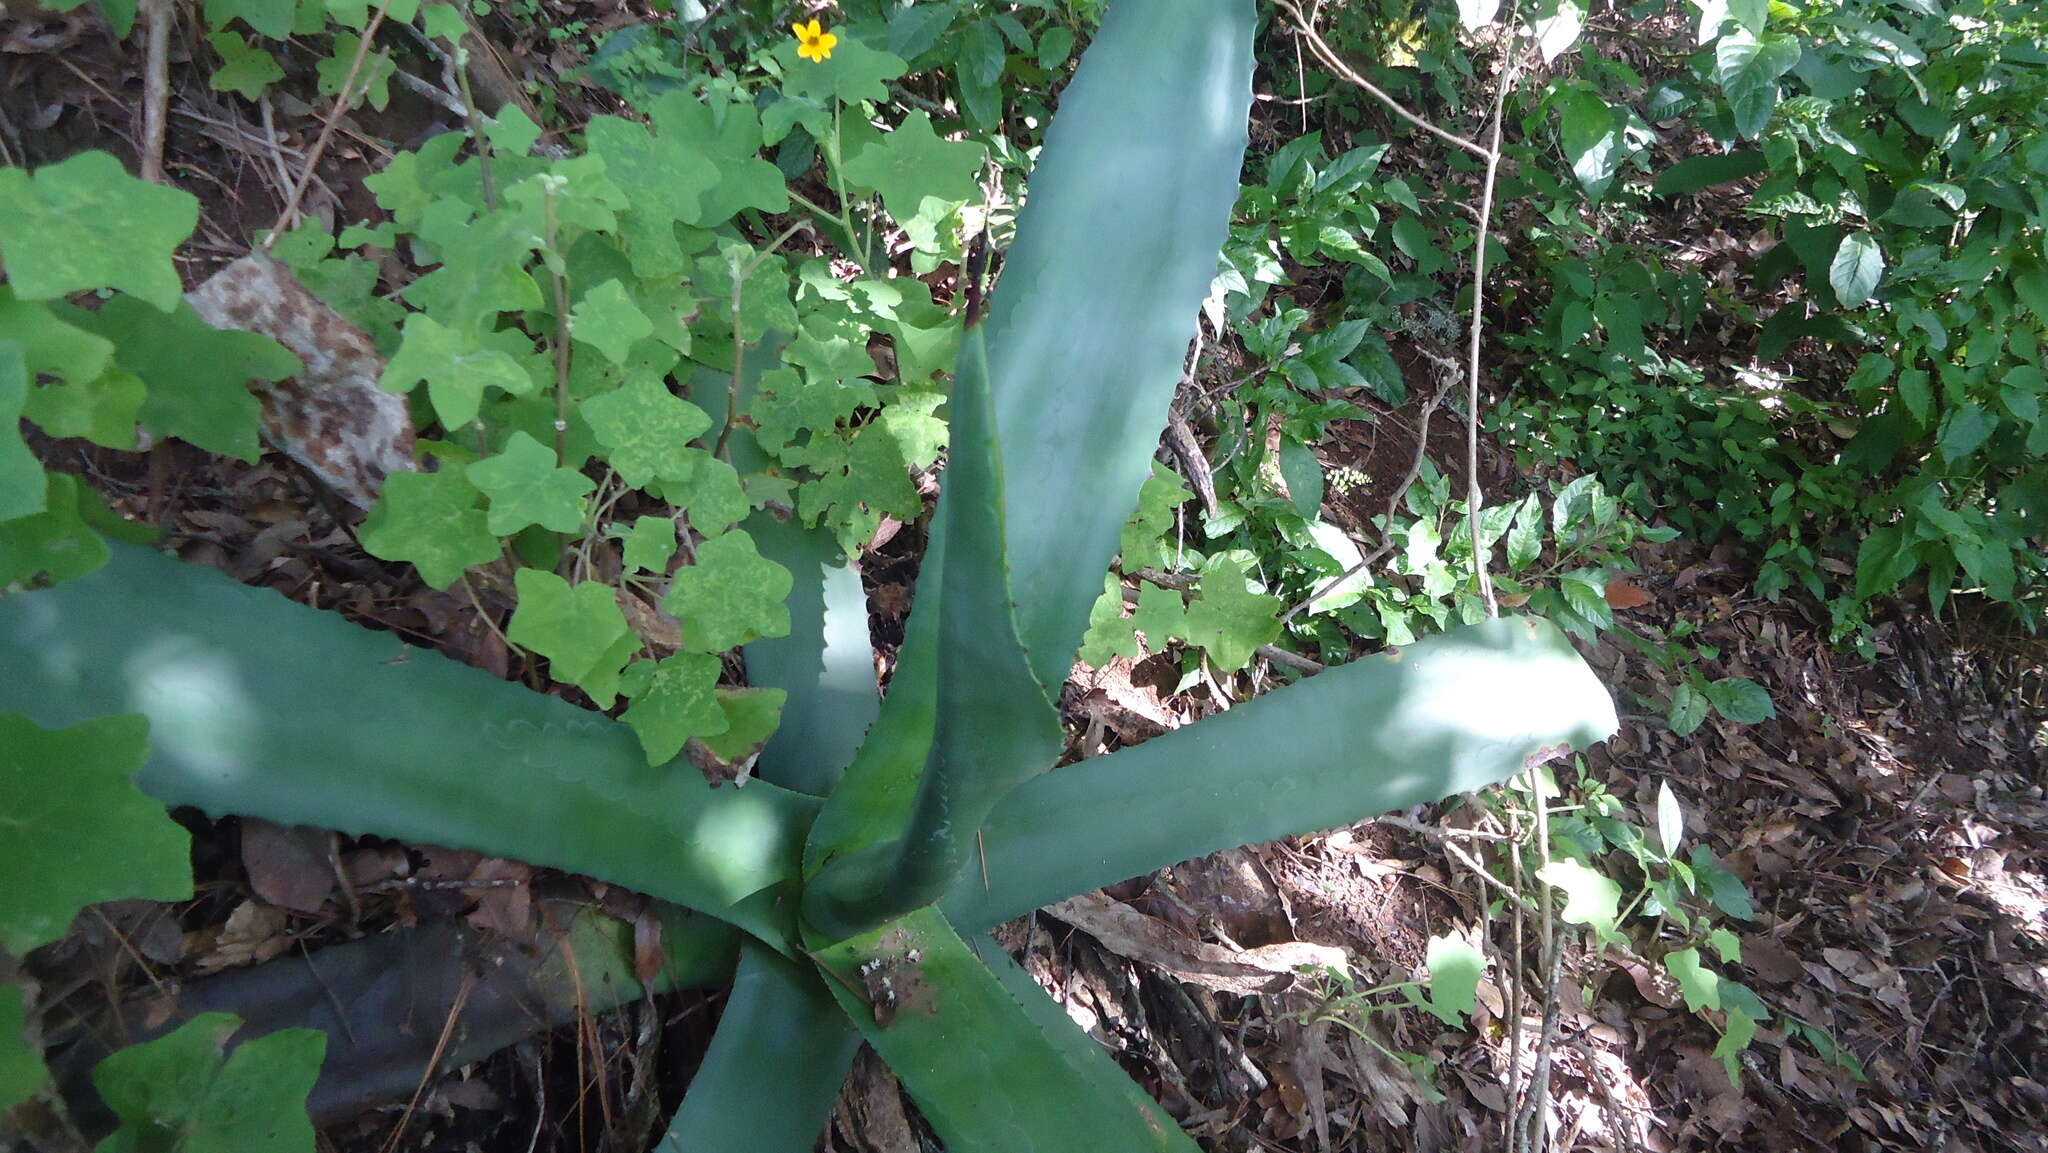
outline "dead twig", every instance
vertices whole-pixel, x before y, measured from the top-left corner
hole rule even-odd
[[[163,182],[163,163],[169,100],[168,65],[168,45],[174,11],[169,0],[142,0],[138,12],[144,33],[145,57],[143,127],[140,155],[140,175],[143,180],[159,183]]]

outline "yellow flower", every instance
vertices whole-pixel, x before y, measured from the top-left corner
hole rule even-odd
[[[798,53],[800,57],[820,63],[829,58],[839,38],[832,33],[821,29],[819,21],[814,19],[807,22],[794,24],[792,28],[799,42]]]

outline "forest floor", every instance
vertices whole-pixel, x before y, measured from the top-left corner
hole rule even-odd
[[[2048,1148],[2048,812],[2037,742],[2048,688],[2042,642],[1903,610],[1878,626],[1875,659],[1850,658],[1827,643],[1825,614],[1797,602],[1751,597],[1739,555],[1683,541],[1639,547],[1637,619],[1655,621],[1681,604],[1719,651],[1708,672],[1754,679],[1778,702],[1776,719],[1741,727],[1714,720],[1682,739],[1651,713],[1672,687],[1625,649],[1604,644],[1586,654],[1622,703],[1622,731],[1588,757],[1593,774],[1644,815],[1664,782],[1683,799],[1689,838],[1711,846],[1750,887],[1758,919],[1741,927],[1743,978],[1771,1003],[1823,1031],[1861,1066],[1861,1077],[1766,1024],[1732,1085],[1712,1053],[1718,1038],[1653,966],[1623,947],[1569,949],[1560,983],[1553,1109],[1561,1149],[2027,1150]],[[1343,949],[1363,980],[1399,980],[1419,967],[1430,935],[1483,922],[1485,890],[1446,848],[1462,820],[1456,800],[1411,820],[1376,822],[1194,861],[1004,926],[998,938],[1211,1149],[1504,1149],[1509,1006],[1497,969],[1482,983],[1472,1027],[1454,1030],[1419,1012],[1375,1018],[1364,1037],[1315,1015],[1314,990],[1262,991],[1240,975],[1190,977],[1188,959],[1221,941],[1235,950],[1299,942]],[[468,603],[422,587],[410,568],[369,558],[295,465],[277,455],[248,467],[168,442],[144,456],[43,441],[46,464],[86,476],[119,510],[162,525],[179,555],[506,675],[518,665]],[[515,1047],[322,1130],[333,1149],[381,1148],[405,1115],[408,1150],[637,1148],[651,1118],[627,1106],[672,1106],[715,1021],[719,996],[687,993]],[[276,955],[421,922],[493,923],[504,903],[394,885],[345,907],[322,890],[309,911],[287,912],[257,895],[297,876],[270,831],[194,820],[204,893],[185,909],[123,903],[82,924],[49,963],[78,982],[78,1012],[115,1015],[135,998]],[[137,63],[83,15],[0,21],[0,112],[47,159],[98,146],[130,159]],[[191,284],[243,252],[279,206],[276,172],[246,131],[181,103],[170,132],[171,175],[207,205],[186,273]],[[1158,658],[1078,670],[1062,695],[1078,757],[1169,730],[1219,708],[1205,687],[1175,695],[1176,665]],[[884,1070],[864,1057],[843,1095],[828,1147],[866,1153],[910,1153],[931,1140]],[[326,212],[360,216],[359,177],[422,127],[356,114],[331,166]],[[898,637],[920,535],[913,527],[865,562],[881,649]],[[488,863],[384,844],[350,843],[346,854],[363,893],[404,872],[475,878]],[[1414,411],[1383,413],[1370,438],[1333,439],[1318,447],[1326,465],[1385,475],[1377,459],[1413,453]],[[1434,1094],[1388,1052],[1416,1053],[1436,1069]],[[285,138],[312,130],[310,112],[285,109]],[[504,893],[536,879],[500,862]]]

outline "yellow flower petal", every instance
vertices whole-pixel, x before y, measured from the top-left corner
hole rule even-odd
[[[807,41],[814,39],[820,35],[820,26],[818,20],[814,19],[806,23],[797,23],[792,26],[792,30],[799,39]]]
[[[829,58],[838,41],[838,36],[828,32],[822,34],[816,42],[819,53],[818,59],[821,60]]]

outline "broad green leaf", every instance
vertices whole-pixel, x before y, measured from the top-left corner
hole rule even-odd
[[[776,687],[746,686],[717,689],[717,701],[726,721],[726,728],[720,732],[701,735],[702,743],[724,761],[737,763],[757,754],[778,728],[781,712],[788,699],[787,691]]]
[[[813,955],[829,976],[825,986],[905,1085],[948,1148],[988,1153],[1064,1153],[1079,1149],[1195,1151],[1197,1145],[1122,1073],[1108,1055],[1034,990],[1005,986],[934,909],[922,909],[859,937],[820,950]],[[1025,1007],[1027,996],[1037,996],[1044,1006]]]
[[[1740,1054],[1754,1038],[1756,1033],[1756,1019],[1740,1009],[1731,1009],[1726,1016],[1725,1032],[1712,1055],[1722,1060],[1731,1084],[1739,1086],[1741,1082],[1740,1071]]]
[[[522,568],[514,575],[518,601],[506,635],[510,641],[546,657],[550,663],[550,674],[558,681],[576,683],[594,671],[602,658],[630,631],[610,586],[598,581],[585,581],[573,586],[554,573]]]
[[[204,10],[208,27],[222,30],[230,21],[239,18],[250,28],[266,38],[280,41],[291,35],[299,0],[206,0]]]
[[[678,543],[676,523],[670,516],[641,516],[636,518],[633,528],[625,539],[623,563],[627,571],[651,572],[657,576],[665,575]]]
[[[583,527],[585,496],[595,488],[594,483],[576,470],[558,467],[554,453],[523,431],[515,431],[499,454],[468,465],[464,473],[476,488],[490,498],[486,528],[493,536],[510,536],[533,524],[558,533],[576,533]]]
[[[712,422],[701,408],[674,395],[662,378],[651,374],[637,374],[613,391],[582,401],[577,407],[606,451],[606,460],[629,486],[640,488],[657,478],[686,482],[696,468],[685,451],[689,442],[709,430]]]
[[[507,103],[497,115],[486,122],[484,133],[494,151],[513,156],[526,156],[542,134],[542,129],[518,105]]]
[[[19,432],[20,418],[28,396],[30,380],[21,343],[0,339],[0,522],[43,512],[46,506],[46,485],[41,464],[22,440]]]
[[[106,153],[92,150],[30,172],[17,168],[0,168],[0,203],[10,206],[0,217],[0,256],[13,294],[24,300],[44,300],[106,287],[123,290],[167,312],[177,304],[182,290],[171,256],[197,224],[197,201],[189,193],[129,176],[118,160]]]
[[[261,402],[248,390],[251,380],[276,381],[300,372],[301,360],[270,338],[253,333],[214,329],[182,300],[170,310],[160,310],[130,296],[115,296],[95,312],[63,309],[66,321],[112,341],[117,365],[142,379],[148,391],[139,413],[142,425],[159,434],[178,437],[198,447],[253,463],[260,457]]]
[[[152,756],[137,780],[144,791],[166,805],[192,805],[215,817],[238,814],[513,857],[533,864],[594,876],[713,914],[785,948],[787,916],[774,908],[779,886],[796,876],[799,849],[817,802],[762,781],[715,791],[688,768],[650,767],[630,729],[597,714],[285,599],[137,547],[117,546],[113,561],[89,578],[0,603],[0,708],[25,712],[45,726],[69,724],[110,712],[139,711],[150,717]]]
[[[978,195],[977,179],[986,155],[986,147],[973,141],[943,141],[933,130],[929,113],[919,110],[911,112],[896,129],[848,159],[841,170],[849,182],[879,192],[890,215],[902,222],[917,215],[924,197],[934,197],[951,202],[968,202]]]
[[[1487,621],[1428,638],[1411,647],[1345,664],[1143,744],[1049,772],[1019,788],[999,805],[984,828],[989,884],[985,891],[978,868],[949,894],[945,907],[964,930],[991,925],[1072,895],[1222,849],[1342,825],[1507,779],[1541,752],[1603,740],[1617,725],[1612,700],[1560,631],[1546,622],[1527,618]]]
[[[1007,475],[1006,520],[1013,587],[1030,593],[1018,610],[1020,635],[1040,683],[1063,683],[1131,507],[1146,476],[1182,369],[1200,302],[1208,294],[1238,189],[1250,98],[1252,5],[1244,0],[1120,0],[1108,10],[1050,126],[986,321],[989,370]]]
[[[810,1153],[826,1125],[862,1039],[814,973],[751,942],[742,948],[739,966],[713,1038],[656,1153],[697,1153],[709,1150],[746,1150],[750,1153]]]
[[[1675,856],[1682,840],[1684,829],[1684,818],[1682,809],[1668,781],[1660,781],[1656,803],[1656,819],[1659,842],[1666,856]]]
[[[1590,88],[1573,87],[1559,95],[1560,141],[1574,174],[1591,199],[1598,200],[1611,185],[1626,150],[1622,115]]]
[[[1427,1008],[1447,1025],[1455,1027],[1462,1024],[1475,1010],[1477,987],[1485,968],[1485,960],[1479,949],[1460,933],[1429,937],[1425,961],[1429,971]]]
[[[661,765],[676,757],[690,737],[723,733],[729,724],[714,692],[722,668],[716,656],[702,653],[681,653],[659,661],[640,661],[629,667],[622,681],[623,691],[634,703],[620,718],[630,726],[639,740],[650,765]]]
[[[702,535],[716,535],[746,516],[752,508],[736,470],[725,461],[702,449],[684,447],[678,453],[689,472],[684,480],[664,480],[657,487],[662,496],[672,504],[687,510],[690,525]]]
[[[1743,28],[1723,36],[1715,47],[1715,74],[1729,102],[1738,133],[1747,140],[1760,136],[1769,123],[1781,95],[1777,81],[1797,63],[1801,53],[1797,36],[1781,33],[1763,33],[1760,38]]]
[[[1938,438],[1938,447],[1943,460],[1952,462],[1967,457],[1983,445],[1997,426],[1997,417],[1978,403],[1970,402],[1953,409],[1943,421]]]
[[[908,70],[906,61],[890,52],[877,50],[848,35],[846,28],[828,29],[840,37],[830,56],[825,61],[808,61],[797,56],[795,39],[786,39],[773,51],[784,72],[783,89],[789,96],[812,98],[828,107],[835,101],[856,107],[865,100],[880,103],[889,98],[886,82],[903,76]]]
[[[610,116],[593,117],[584,128],[587,152],[603,158],[605,175],[623,194],[631,208],[620,216],[621,233],[636,272],[645,278],[672,276],[685,269],[684,256],[673,231],[675,223],[692,223],[699,219],[701,195],[718,185],[719,175],[711,160],[687,144],[664,133],[656,134],[634,121]]]
[[[697,547],[695,563],[677,571],[662,607],[681,621],[684,645],[713,654],[756,640],[787,635],[791,623],[786,601],[794,581],[788,569],[761,556],[747,532],[734,530],[706,540]]]
[[[1846,308],[1858,307],[1871,298],[1885,268],[1883,256],[1876,239],[1866,233],[1858,232],[1844,237],[1831,262],[1829,272],[1830,283],[1841,305]]]
[[[1663,961],[1665,969],[1679,986],[1689,1011],[1697,1013],[1707,1010],[1718,1010],[1722,1008],[1718,977],[1712,970],[1702,966],[1699,950],[1694,947],[1668,952]]]
[[[1760,173],[1767,169],[1769,163],[1760,149],[1741,149],[1724,153],[1712,153],[1686,158],[1660,173],[1651,186],[1652,193],[1659,196],[1685,195]]]
[[[535,382],[516,358],[504,350],[487,347],[476,334],[444,326],[428,314],[415,312],[406,317],[402,345],[387,363],[378,384],[387,391],[403,393],[424,382],[440,422],[448,430],[460,429],[476,418],[487,388],[495,388],[510,395],[523,396],[535,391]]]
[[[1260,645],[1273,642],[1280,633],[1279,613],[1282,607],[1281,598],[1249,591],[1249,578],[1238,561],[1226,558],[1203,576],[1199,597],[1187,608],[1182,635],[1191,643],[1203,646],[1218,671],[1229,672],[1244,668]],[[1165,638],[1148,636],[1148,641],[1158,646]]]
[[[631,345],[653,334],[653,324],[634,302],[622,284],[614,278],[592,288],[570,312],[570,330],[574,340],[591,345],[614,364],[624,364],[628,359]]]
[[[107,561],[107,545],[89,528],[82,514],[82,503],[95,498],[72,474],[52,472],[42,477],[45,509],[38,513],[0,522],[0,592],[14,585],[35,587],[66,582],[90,573]]]
[[[366,551],[385,560],[411,562],[430,587],[444,590],[457,581],[469,567],[490,562],[501,554],[498,539],[488,528],[486,512],[479,506],[480,493],[460,471],[447,467],[437,473],[401,472],[388,475],[378,504],[371,510],[358,535]]]
[[[226,1044],[242,1023],[230,1013],[208,1013],[197,1016],[164,1037],[117,1051],[95,1065],[91,1079],[102,1100],[121,1122],[121,1128],[95,1146],[96,1153],[155,1153],[160,1150],[206,1150],[210,1153],[314,1153],[315,1135],[305,1104],[320,1071],[327,1038],[315,1029],[289,1029],[245,1040],[228,1052]]]
[[[1507,536],[1507,555],[1510,572],[1519,573],[1540,558],[1543,546],[1544,515],[1540,500],[1535,493],[1530,493],[1519,506]]]
[[[20,713],[0,712],[0,793],[10,797],[6,836],[0,839],[0,869],[10,881],[0,892],[0,948],[17,957],[64,935],[74,915],[85,905],[121,898],[184,900],[191,895],[190,836],[155,802],[136,789],[133,778],[149,753],[149,725],[141,715],[119,714],[54,730],[42,728]],[[0,998],[13,992],[0,985]]]
[[[249,100],[257,100],[268,85],[284,77],[283,69],[269,52],[251,45],[241,33],[230,29],[221,29],[210,34],[208,40],[223,61],[208,77],[208,86],[215,92],[234,92]]]
[[[1566,901],[1558,916],[1568,923],[1588,925],[1602,941],[1618,940],[1620,936],[1616,928],[1621,894],[1620,886],[1602,873],[1574,860],[1555,860],[1537,870],[1539,880],[1563,893]]]
[[[1706,695],[1720,714],[1729,721],[1740,724],[1758,723],[1776,715],[1768,692],[1753,681],[1740,677],[1725,677],[1710,683],[1706,689]]]
[[[1587,11],[1584,0],[1539,0],[1530,28],[1543,61],[1548,64],[1577,41],[1583,28]]]
[[[678,90],[663,94],[651,107],[651,119],[665,141],[687,145],[708,160],[717,173],[717,184],[700,192],[698,216],[692,223],[701,228],[713,228],[747,207],[778,214],[788,211],[790,201],[783,175],[773,164],[757,156],[763,142],[759,118],[751,97],[724,103],[711,94],[701,97],[687,91]]]

